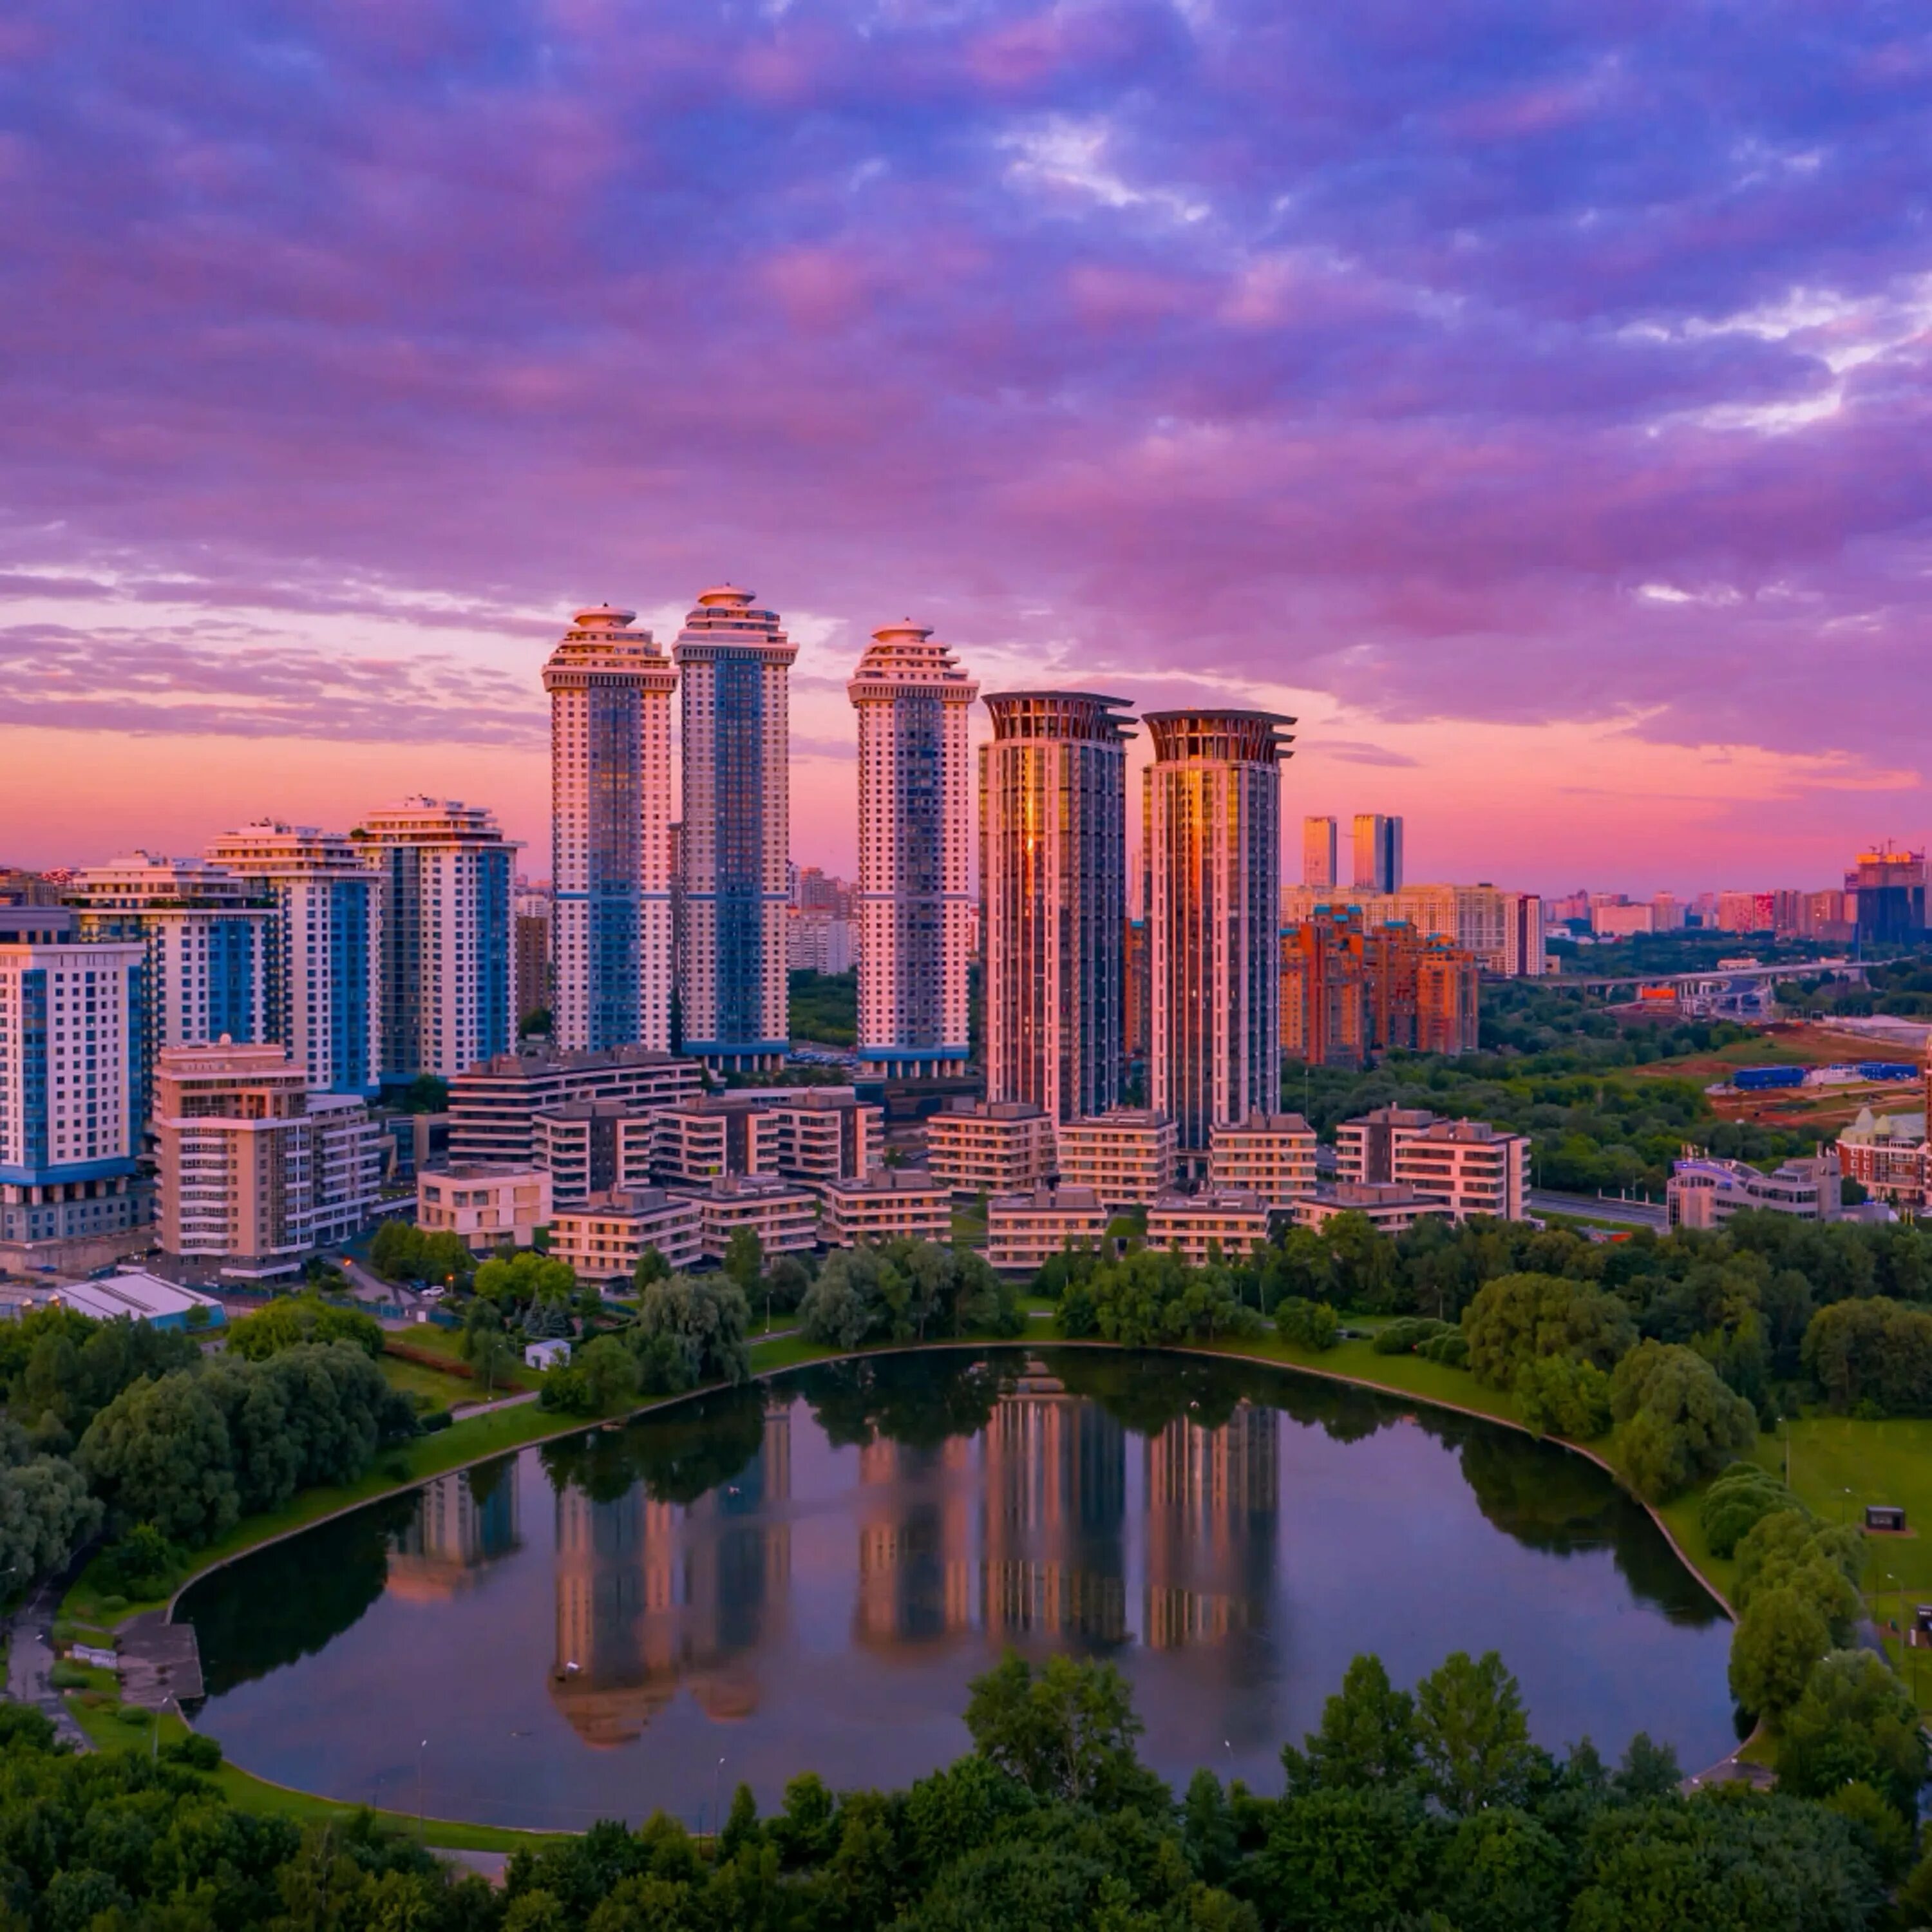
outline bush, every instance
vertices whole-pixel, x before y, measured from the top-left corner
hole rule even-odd
[[[1375,1354],[1391,1355],[1409,1352],[1444,1334],[1460,1334],[1456,1324],[1429,1317],[1405,1316],[1392,1322],[1375,1336],[1371,1346]]]
[[[201,1734],[192,1732],[161,1748],[159,1755],[169,1761],[203,1773],[212,1773],[220,1767],[223,1759],[222,1748],[216,1740]]]
[[[124,1597],[148,1600],[166,1595],[185,1564],[184,1552],[164,1537],[154,1523],[136,1524],[123,1538],[104,1552],[95,1565],[96,1579]]]
[[[1334,1308],[1325,1302],[1315,1302],[1300,1297],[1290,1297],[1278,1304],[1275,1318],[1277,1331],[1285,1342],[1318,1352],[1333,1348],[1337,1343],[1339,1322]]]
[[[384,1352],[384,1332],[376,1319],[358,1310],[334,1306],[312,1293],[278,1298],[260,1312],[232,1324],[226,1333],[228,1352],[251,1360],[263,1360],[271,1355],[306,1342],[352,1342],[375,1360]]]
[[[587,1416],[596,1412],[597,1404],[587,1376],[581,1368],[568,1365],[553,1370],[546,1376],[538,1397],[538,1406],[545,1411],[574,1416]]]
[[[1469,1365],[1470,1347],[1467,1336],[1454,1328],[1418,1343],[1414,1352],[1420,1357],[1445,1366],[1466,1369]]]
[[[92,1681],[88,1667],[65,1660],[59,1660],[52,1664],[49,1671],[47,1680],[52,1688],[58,1690],[88,1688]]]
[[[424,1412],[416,1419],[418,1431],[425,1434],[437,1432],[452,1426],[453,1416],[447,1407]]]

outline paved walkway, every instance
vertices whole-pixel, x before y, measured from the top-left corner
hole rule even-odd
[[[58,1736],[83,1752],[89,1748],[88,1740],[75,1721],[61,1693],[50,1684],[50,1673],[56,1660],[51,1635],[53,1618],[67,1584],[64,1574],[44,1580],[13,1617],[9,1643],[7,1694],[13,1701],[35,1704],[52,1720]]]

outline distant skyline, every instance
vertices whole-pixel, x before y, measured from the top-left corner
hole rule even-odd
[[[986,690],[1056,684],[1118,693],[1138,711],[1211,700],[1297,716],[1282,815],[1402,814],[1408,878],[1619,891],[1830,885],[1868,842],[1923,844],[1932,813],[1923,716],[1932,657],[1932,29],[1888,5],[1523,10],[1501,0],[1282,7],[1269,0],[627,6],[617,0],[175,11],[28,1],[0,26],[0,860],[98,862],[137,844],[178,854],[264,814],[336,828],[416,790],[492,806],[539,876],[550,850],[543,659],[580,605],[621,602],[668,644],[699,590],[727,578],[754,590],[801,646],[793,682],[793,856],[854,874],[856,740],[844,686],[871,631],[904,616],[932,626]]]

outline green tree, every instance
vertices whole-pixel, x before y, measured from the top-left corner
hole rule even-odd
[[[582,1375],[592,1406],[599,1413],[610,1411],[633,1400],[638,1389],[638,1364],[634,1356],[617,1334],[607,1334],[595,1337],[579,1346],[574,1352],[572,1366]]]
[[[977,1751],[1042,1798],[1102,1805],[1120,1802],[1146,1788],[1134,1748],[1143,1726],[1133,1710],[1125,1682],[1112,1665],[1054,1654],[1038,1671],[1010,1649],[997,1667],[970,1682],[966,1724]]]
[[[633,1271],[633,1288],[640,1294],[654,1282],[668,1279],[672,1271],[668,1262],[658,1247],[647,1244],[640,1252]]]
[[[1488,1805],[1518,1802],[1536,1763],[1516,1682],[1492,1651],[1472,1661],[1466,1652],[1456,1652],[1418,1684],[1416,1694],[1417,1744],[1426,1788],[1451,1815],[1466,1814]]]
[[[151,1522],[170,1540],[197,1546],[230,1528],[241,1513],[228,1431],[222,1412],[198,1375],[182,1371],[128,1387],[93,1419],[81,1440],[75,1459],[94,1489],[123,1522]]]
[[[1780,1730],[1777,1762],[1780,1788],[1801,1796],[1822,1797],[1856,1780],[1880,1792],[1906,1817],[1916,1817],[1918,1795],[1927,1775],[1927,1746],[1911,1696],[1882,1658],[1868,1650],[1839,1650],[1825,1657],[1812,1669],[1801,1696],[1789,1708]]]
[[[481,1324],[464,1330],[461,1351],[476,1378],[482,1383],[486,1400],[493,1396],[496,1384],[514,1369],[519,1359],[518,1351],[509,1336],[500,1327]]]
[[[647,1352],[656,1344],[674,1360],[685,1388],[715,1380],[737,1384],[748,1379],[749,1367],[746,1340],[750,1326],[750,1308],[742,1291],[729,1280],[679,1274],[649,1286],[640,1296],[638,1318],[630,1333]]]
[[[1461,1818],[1444,1848],[1438,1873],[1442,1903],[1456,1932],[1556,1932],[1564,1923],[1570,1858],[1564,1844],[1538,1819],[1514,1805],[1497,1805]]]
[[[748,1226],[734,1229],[728,1240],[722,1264],[724,1274],[743,1293],[748,1302],[763,1277],[765,1257],[763,1242],[756,1229]]]
[[[103,1506],[88,1491],[86,1478],[74,1463],[64,1458],[39,1456],[0,1466],[0,1593],[19,1589],[40,1574],[64,1566],[79,1546],[100,1527]]]
[[[1607,1432],[1611,1425],[1610,1378],[1593,1363],[1561,1355],[1535,1357],[1520,1364],[1512,1386],[1523,1421],[1536,1436],[1552,1432],[1570,1441],[1589,1442]]]
[[[1340,1689],[1326,1700],[1320,1729],[1305,1736],[1301,1751],[1285,1745],[1281,1754],[1290,1792],[1322,1788],[1358,1788],[1403,1784],[1414,1778],[1420,1766],[1414,1700],[1408,1693],[1394,1688],[1379,1657],[1366,1653],[1354,1658],[1346,1669]]]
[[[1511,1388],[1524,1364],[1544,1358],[1558,1357],[1608,1371],[1634,1341],[1636,1332],[1628,1310],[1620,1299],[1588,1284],[1532,1271],[1500,1276],[1481,1286],[1462,1318],[1469,1348],[1468,1366],[1478,1380],[1497,1388]]]
[[[226,1339],[229,1352],[252,1360],[260,1360],[278,1352],[306,1343],[346,1340],[360,1348],[373,1359],[380,1359],[384,1350],[384,1334],[379,1321],[361,1311],[332,1306],[312,1293],[278,1298],[260,1312],[231,1324]]]
[[[1611,1410],[1622,1430],[1617,1449],[1626,1474],[1639,1494],[1651,1502],[1666,1499],[1746,1451],[1756,1439],[1757,1420],[1751,1406],[1726,1386],[1710,1364],[1689,1348],[1646,1340],[1618,1361],[1611,1378]]]
[[[1732,1693],[1745,1711],[1778,1725],[1802,1695],[1813,1670],[1828,1647],[1830,1632],[1816,1608],[1796,1590],[1786,1586],[1759,1592],[1743,1612],[1736,1628],[1730,1652],[1729,1679]]]
[[[1376,1932],[1395,1925],[1420,1901],[1438,1837],[1414,1789],[1373,1787],[1318,1789],[1285,1798],[1275,1810],[1255,1868],[1258,1890],[1270,1906],[1270,1918],[1288,1932]]]

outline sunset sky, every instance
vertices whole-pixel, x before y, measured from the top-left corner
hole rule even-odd
[[[412,790],[492,804],[548,872],[544,654],[577,604],[622,602],[668,639],[700,589],[728,578],[781,611],[795,639],[794,856],[852,868],[854,732],[843,684],[866,632],[907,614],[935,626],[986,687],[1056,682],[1114,692],[1144,709],[1212,698],[1298,715],[1284,814],[1312,812],[1406,813],[1410,876],[1640,890],[1828,884],[1862,842],[1925,838],[1932,650],[1932,10],[1851,0],[880,0],[880,4],[213,0],[16,0],[0,35],[0,862],[86,862],[136,844],[177,851],[265,813],[340,826]]]

